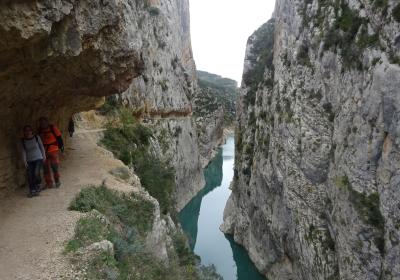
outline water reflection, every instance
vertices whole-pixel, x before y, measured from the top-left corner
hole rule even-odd
[[[181,223],[183,229],[188,235],[191,249],[194,250],[197,238],[198,228],[198,221],[200,213],[200,209],[203,198],[206,195],[217,187],[221,185],[222,180],[223,176],[222,168],[223,164],[223,153],[221,148],[216,157],[210,163],[204,171],[206,181],[206,185],[190,202],[180,213],[179,216],[180,221],[185,221]]]
[[[240,246],[233,242],[232,238],[219,231],[219,227],[222,222],[224,208],[227,200],[230,194],[229,186],[233,176],[234,154],[234,138],[231,136],[216,157],[205,170],[206,185],[204,189],[180,212],[179,217],[184,231],[189,235],[191,247],[197,255],[201,257],[202,263],[206,265],[213,264],[216,266],[218,272],[223,276],[225,280],[258,280],[265,279],[262,275],[258,273],[248,256],[246,251]]]
[[[240,245],[234,242],[233,237],[229,235],[225,235],[225,236],[228,240],[231,246],[233,254],[233,257],[237,267],[237,279],[255,279],[265,279],[254,267],[254,265],[250,259],[248,255],[246,250]]]

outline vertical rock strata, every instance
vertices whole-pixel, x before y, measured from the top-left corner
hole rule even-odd
[[[245,246],[259,270],[271,279],[400,279],[400,195],[399,188],[400,168],[399,147],[400,107],[400,6],[397,1],[359,0],[322,1],[278,0],[273,18],[251,36],[248,43],[241,95],[238,106],[238,126],[236,130],[236,149],[235,179],[232,185],[233,192],[226,206],[222,230],[234,235],[235,241]]]

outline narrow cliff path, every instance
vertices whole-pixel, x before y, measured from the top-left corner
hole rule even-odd
[[[119,181],[108,172],[121,166],[121,162],[112,158],[108,152],[96,145],[96,133],[100,130],[84,131],[78,131],[71,141],[69,147],[66,151],[66,155],[61,164],[62,187],[58,189],[52,189],[42,192],[40,197],[30,199],[26,198],[26,190],[21,190],[6,198],[0,202],[0,280],[18,279],[22,280],[51,279],[68,279],[68,263],[62,253],[66,241],[72,237],[76,221],[79,219],[80,214],[66,210],[69,203],[82,187],[93,184],[99,184],[104,180],[114,187],[126,188],[127,185]]]

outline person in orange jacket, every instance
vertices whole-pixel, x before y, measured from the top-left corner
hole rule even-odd
[[[46,160],[44,163],[44,175],[47,188],[51,188],[54,186],[57,188],[61,186],[59,168],[59,156],[60,150],[63,154],[64,150],[64,146],[61,133],[59,129],[54,125],[49,123],[48,119],[45,117],[41,117],[39,120],[39,126],[38,133],[43,143],[45,149],[46,155]]]

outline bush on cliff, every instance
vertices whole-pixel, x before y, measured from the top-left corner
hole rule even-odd
[[[190,250],[185,235],[179,232],[174,233],[171,237],[172,243],[168,253],[169,261],[165,262],[155,259],[146,246],[146,238],[152,228],[154,205],[137,194],[124,194],[109,189],[103,185],[99,187],[91,186],[82,190],[71,203],[68,209],[87,213],[76,225],[74,237],[66,244],[65,252],[70,253],[71,259],[76,266],[77,270],[83,272],[84,279],[104,279],[125,280],[129,279],[158,280],[218,280],[222,279],[216,272],[213,266],[208,267],[200,266],[198,258]],[[114,249],[114,255],[109,250],[90,256],[89,260],[81,257],[85,255],[85,247],[106,240],[110,241]],[[83,250],[75,254],[81,247]]]
[[[108,125],[101,143],[127,165],[132,166],[139,177],[144,188],[154,197],[159,201],[162,212],[165,214],[172,211],[173,207],[173,193],[175,189],[175,176],[174,169],[167,163],[159,159],[155,154],[151,152],[150,144],[152,136],[151,130],[141,124],[134,118],[129,110],[123,109],[119,111],[118,123],[113,125]]]
[[[104,184],[99,187],[91,186],[83,189],[70,204],[69,210],[84,212],[89,212],[93,210],[96,210],[101,213],[110,217],[114,221],[118,221],[136,229],[140,233],[145,233],[151,229],[153,218],[153,204],[140,198],[140,197],[133,193],[129,194],[120,194],[115,191],[108,189]]]
[[[400,4],[397,4],[394,9],[393,8],[392,14],[394,18],[397,22],[400,22]]]

